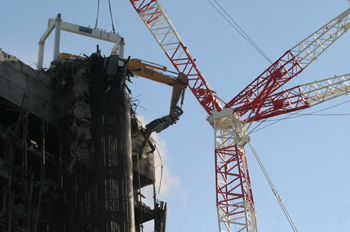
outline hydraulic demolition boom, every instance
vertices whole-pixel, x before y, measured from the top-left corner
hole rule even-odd
[[[157,66],[152,64],[148,64],[143,61],[137,59],[133,59],[128,61],[127,68],[135,75],[139,76],[161,83],[168,85],[173,87],[170,106],[170,111],[169,115],[154,120],[147,125],[146,124],[146,128],[149,133],[156,132],[158,133],[165,129],[176,122],[183,113],[182,109],[177,105],[181,96],[181,106],[184,102],[184,94],[188,83],[188,79],[186,75],[182,73],[179,73],[177,78],[171,77],[160,72],[160,71],[164,72],[167,71],[167,67]]]

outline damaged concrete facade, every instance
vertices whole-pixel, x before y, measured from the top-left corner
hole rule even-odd
[[[154,159],[155,143],[150,139],[146,140],[147,136],[145,129],[137,119],[127,90],[128,70],[123,66],[119,66],[119,56],[102,57],[97,53],[85,59],[77,59],[55,64],[55,68],[44,71],[34,70],[14,57],[0,50],[0,198],[0,231],[78,231],[109,232],[140,231],[144,222],[154,220],[154,231],[165,232],[167,204],[157,200],[153,192],[154,204],[150,207],[142,202],[142,188],[155,184],[155,170]]]

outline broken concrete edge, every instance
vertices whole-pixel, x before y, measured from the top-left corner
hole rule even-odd
[[[0,61],[20,61],[19,59],[14,56],[11,55],[5,52],[0,48]]]
[[[0,96],[20,107],[24,107],[29,112],[39,117],[44,117],[46,122],[47,121],[56,126],[59,113],[59,109],[56,109],[53,103],[58,99],[55,92],[55,81],[51,76],[40,70],[35,70],[31,67],[27,65],[17,58],[7,53],[0,49]]]

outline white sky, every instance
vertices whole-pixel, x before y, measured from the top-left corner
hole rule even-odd
[[[348,232],[350,227],[349,135],[350,123],[349,116],[338,116],[334,114],[350,114],[349,103],[321,112],[329,115],[306,116],[285,120],[263,129],[251,135],[252,142],[299,231],[331,231]],[[170,186],[164,195],[160,194],[159,198],[168,202],[169,206],[167,226],[167,232],[190,231],[219,231],[215,204],[214,137],[213,129],[206,121],[206,113],[191,93],[187,90],[184,108],[185,112],[178,123],[159,134],[160,143],[165,145],[163,150],[169,183],[161,183]],[[175,1],[159,0],[168,15],[212,89],[225,101],[229,101],[267,68],[271,65],[259,54],[205,1],[194,0],[190,1],[181,0]],[[335,17],[350,7],[350,3],[346,0],[334,1],[330,0],[242,1],[229,1],[217,0],[240,26],[271,60],[275,61],[288,50]],[[38,42],[47,25],[47,20],[61,13],[64,21],[86,26],[95,27],[97,7],[97,1],[49,1],[37,0],[31,1],[18,0],[14,1],[2,1],[0,19],[0,48],[31,66],[37,62]],[[126,39],[125,55],[165,65],[171,70],[175,70],[131,5],[129,1],[111,0],[116,31]],[[251,151],[247,146],[247,155],[257,213],[259,231],[279,232],[292,231]],[[302,73],[287,84],[286,88],[313,81],[349,73],[350,34],[346,33]],[[143,116],[147,122],[168,114],[171,91],[170,87],[135,77],[129,85],[133,97],[140,100],[137,114]],[[91,55],[99,44],[103,54],[108,56],[113,45],[107,43],[62,32],[61,52]],[[99,23],[100,28],[111,30],[110,16],[107,1],[101,1]],[[349,95],[334,100],[303,111],[303,115],[334,106],[349,100]],[[46,42],[44,64],[47,68],[52,57],[53,39],[52,35]]]

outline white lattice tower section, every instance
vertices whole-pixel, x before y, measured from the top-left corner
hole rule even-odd
[[[221,112],[213,111],[213,115],[207,119],[214,127],[216,164],[216,187],[217,209],[220,231],[233,231],[256,232],[257,228],[256,216],[248,168],[244,146],[250,140],[245,131],[239,119],[237,114],[233,114],[233,110],[224,108]]]

